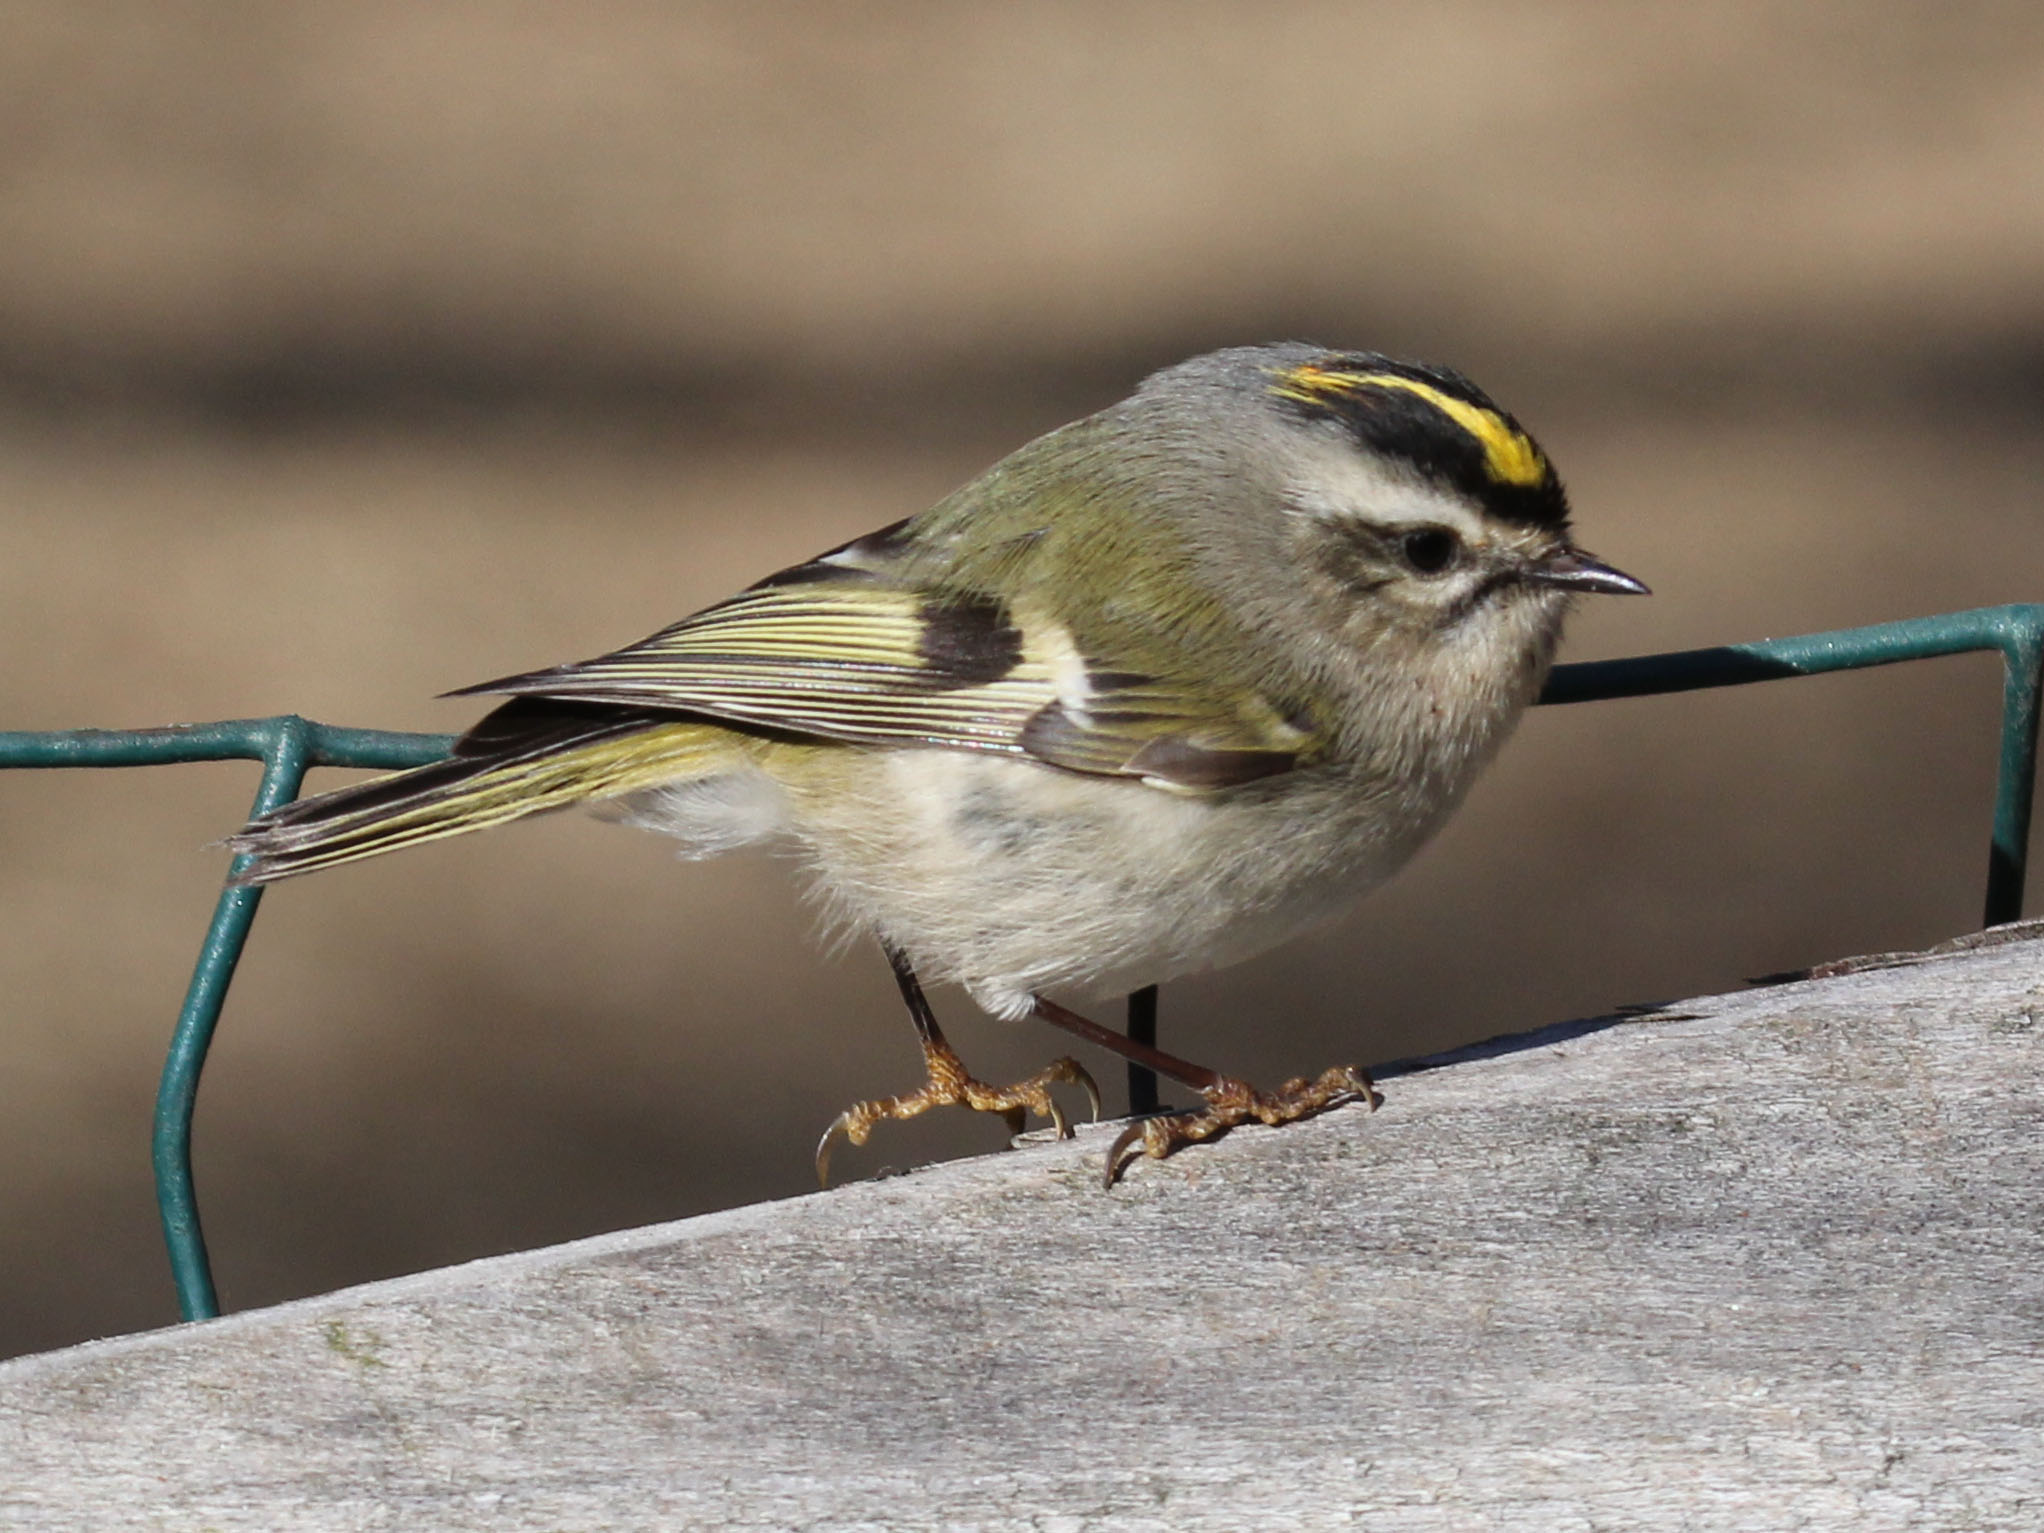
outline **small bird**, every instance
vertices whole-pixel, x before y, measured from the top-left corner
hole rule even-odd
[[[1093,1082],[1070,1058],[1008,1088],[976,1081],[943,1038],[920,981],[955,981],[996,1017],[1039,1016],[1198,1091],[1200,1108],[1137,1122],[1113,1144],[1104,1173],[1111,1187],[1135,1149],[1156,1158],[1250,1120],[1276,1125],[1375,1095],[1352,1066],[1265,1092],[1097,1025],[1050,997],[1114,995],[1249,958],[1339,913],[1396,871],[1440,827],[1540,689],[1577,593],[1646,594],[1645,585],[1574,546],[1566,493],[1545,453],[1508,413],[1456,371],[1286,342],[1216,351],[1153,374],[1123,401],[1030,442],[930,509],[787,569],[626,649],[449,693],[506,697],[439,762],[299,801],[253,821],[228,844],[246,859],[232,882],[254,886],[577,803],[603,802],[625,820],[677,837],[690,858],[775,840],[800,850],[837,921],[878,937],[918,1031],[928,1078],[914,1093],[855,1104],[827,1129],[816,1158],[821,1179],[838,1136],[862,1145],[876,1123],[952,1103],[1021,1121],[1024,1108],[1070,1131],[1049,1087]]]

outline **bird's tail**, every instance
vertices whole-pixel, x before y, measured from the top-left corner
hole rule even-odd
[[[740,744],[731,733],[713,724],[606,706],[526,698],[499,707],[460,740],[449,759],[293,802],[253,821],[226,842],[230,850],[253,859],[230,879],[235,887],[259,885],[559,808],[716,773],[735,765]]]

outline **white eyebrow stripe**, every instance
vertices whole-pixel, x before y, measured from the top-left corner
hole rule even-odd
[[[1321,520],[1357,522],[1377,528],[1400,529],[1433,526],[1448,527],[1473,546],[1489,541],[1493,531],[1480,509],[1458,494],[1422,480],[1416,470],[1400,471],[1372,462],[1344,444],[1329,442],[1322,444],[1299,444],[1304,461],[1293,477],[1285,500],[1292,510]]]
[[[1396,530],[1443,527],[1455,532],[1467,543],[1474,546],[1487,540],[1489,532],[1483,517],[1472,513],[1455,501],[1443,496],[1437,496],[1403,514],[1397,511],[1373,516],[1352,512],[1352,519],[1367,521],[1372,526]]]
[[[1391,494],[1374,495],[1366,499],[1331,493],[1326,487],[1297,490],[1287,498],[1292,509],[1321,521],[1356,524],[1389,531],[1437,527],[1450,529],[1473,547],[1489,541],[1491,530],[1482,516],[1456,499],[1439,491],[1403,487]]]

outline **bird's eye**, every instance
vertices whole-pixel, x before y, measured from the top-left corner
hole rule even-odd
[[[1441,573],[1453,565],[1461,554],[1461,544],[1455,533],[1443,528],[1424,528],[1405,533],[1399,541],[1400,553],[1407,564],[1418,573],[1428,575]]]

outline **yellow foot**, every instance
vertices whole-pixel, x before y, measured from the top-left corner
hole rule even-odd
[[[1335,1067],[1310,1082],[1302,1077],[1292,1079],[1269,1094],[1227,1076],[1201,1092],[1208,1104],[1203,1110],[1144,1119],[1126,1129],[1111,1146],[1106,1159],[1105,1185],[1111,1188],[1122,1174],[1128,1152],[1140,1142],[1141,1153],[1159,1160],[1190,1144],[1199,1143],[1252,1120],[1274,1127],[1312,1116],[1335,1107],[1361,1101],[1374,1111],[1381,1101],[1366,1073],[1354,1067]]]
[[[828,1187],[830,1161],[835,1142],[841,1136],[856,1147],[865,1144],[874,1125],[884,1119],[908,1119],[939,1105],[956,1105],[1003,1116],[1012,1134],[1022,1130],[1026,1111],[1051,1120],[1060,1139],[1072,1136],[1069,1120],[1047,1088],[1058,1083],[1079,1085],[1088,1095],[1094,1120],[1098,1121],[1101,1104],[1097,1086],[1086,1070],[1069,1057],[1059,1058],[1031,1078],[1000,1089],[973,1079],[948,1044],[940,1039],[923,1047],[929,1076],[921,1088],[907,1095],[861,1102],[846,1110],[827,1128],[818,1145],[815,1162],[820,1185]]]

